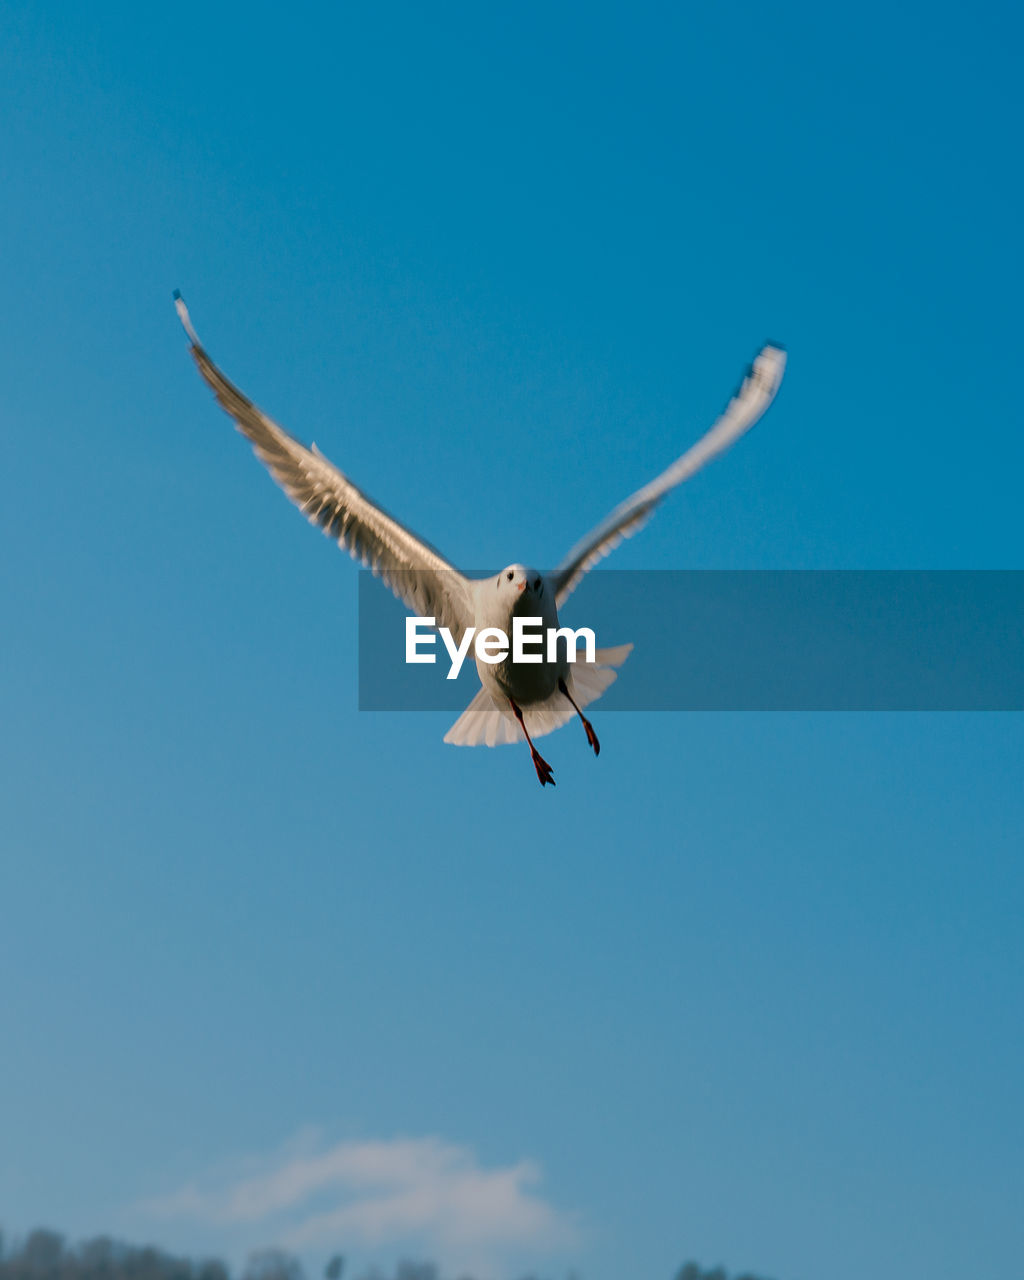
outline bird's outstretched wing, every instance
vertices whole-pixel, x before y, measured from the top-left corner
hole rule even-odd
[[[623,502],[594,530],[575,545],[552,576],[559,607],[591,567],[644,525],[655,507],[667,492],[688,479],[713,458],[726,449],[757,422],[771,404],[780,385],[787,356],[781,347],[769,344],[762,348],[736,393],[721,416],[704,436],[660,475]]]
[[[200,373],[278,484],[313,524],[373,571],[411,611],[420,616],[435,616],[438,626],[445,626],[458,636],[474,622],[471,589],[468,581],[435,550],[378,507],[314,447],[307,448],[258,409],[212,362],[195,333],[184,300],[175,292],[175,307],[192,345],[190,350]]]

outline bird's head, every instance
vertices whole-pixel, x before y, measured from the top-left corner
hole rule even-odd
[[[495,587],[498,595],[508,606],[510,610],[520,614],[536,611],[545,591],[544,577],[537,571],[520,564],[511,564],[504,569],[496,576]]]

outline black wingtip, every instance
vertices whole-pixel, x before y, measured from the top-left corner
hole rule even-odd
[[[187,307],[183,299],[179,290],[174,290],[174,305],[182,325],[189,339],[196,348],[200,346],[198,337],[191,323]]]

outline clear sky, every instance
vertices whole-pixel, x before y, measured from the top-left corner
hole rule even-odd
[[[525,752],[444,747],[450,715],[356,712],[357,571],[275,489],[198,379],[170,301],[179,286],[212,353],[253,398],[461,565],[546,564],[705,429],[766,337],[788,345],[787,382],[765,423],[682,491],[611,562],[615,568],[1022,568],[1020,8],[1008,4],[714,5],[61,5],[8,0],[0,40],[0,433],[0,1220],[13,1233],[40,1223],[229,1256],[282,1242],[316,1268],[336,1249],[363,1261],[411,1253],[491,1272],[666,1280],[686,1257],[790,1280],[1014,1275],[1023,1251],[1024,719],[1014,715],[593,714],[604,750],[595,762],[575,725],[544,741],[559,787],[540,790]]]

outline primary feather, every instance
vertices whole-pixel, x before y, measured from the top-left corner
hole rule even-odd
[[[558,606],[562,604],[590,568],[643,526],[666,494],[689,478],[748,431],[763,415],[776,395],[785,369],[786,355],[782,348],[768,343],[759,353],[738,390],[720,417],[705,435],[661,474],[621,503],[604,521],[573,547],[553,575]]]
[[[226,412],[230,415],[279,485],[310,521],[374,572],[415,615],[436,617],[438,625],[447,626],[458,639],[473,622],[472,590],[468,581],[433,546],[418,537],[371,500],[314,446],[309,449],[255,406],[215,365],[196,336],[183,300],[178,294],[174,303],[191,342],[191,353],[200,373]]]

